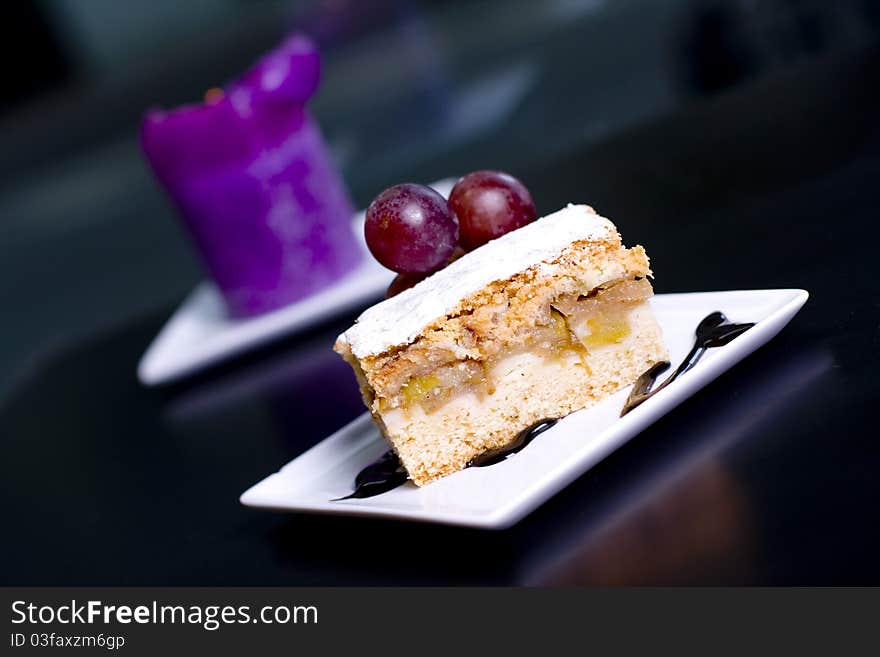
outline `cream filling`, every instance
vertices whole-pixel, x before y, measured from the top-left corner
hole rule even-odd
[[[378,400],[378,410],[384,414],[393,409],[410,410],[416,406],[429,413],[448,403],[455,397],[471,395],[479,399],[494,394],[499,382],[498,365],[522,353],[527,353],[551,362],[571,361],[578,362],[590,373],[588,361],[592,352],[620,343],[633,332],[629,317],[633,309],[653,293],[647,280],[640,280],[618,282],[605,289],[594,290],[588,296],[561,298],[551,303],[545,314],[519,344],[503,349],[488,361],[462,360],[435,366],[427,372],[411,376],[400,388],[396,395]]]
[[[522,352],[505,357],[497,362],[488,373],[495,385],[495,394],[486,394],[476,387],[463,388],[433,405],[417,403],[384,411],[382,417],[386,428],[391,434],[408,433],[407,427],[424,421],[441,426],[451,423],[461,429],[463,418],[479,419],[492,415],[503,415],[506,408],[511,407],[522,400],[517,398],[523,387],[522,379],[526,378],[551,382],[559,379],[561,372],[580,366],[580,360],[572,354],[566,359],[549,360],[534,353]],[[578,373],[579,381],[584,373]]]

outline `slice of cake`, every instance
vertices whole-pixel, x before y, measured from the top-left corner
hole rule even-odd
[[[660,331],[647,301],[652,294],[648,257],[641,246],[625,249],[613,224],[586,205],[572,205],[485,244],[407,290],[366,310],[349,330],[339,336],[334,348],[354,369],[367,407],[413,481],[420,486],[466,467],[477,455],[511,444],[519,432],[541,420],[560,417],[590,405],[629,384],[653,364],[668,357]]]

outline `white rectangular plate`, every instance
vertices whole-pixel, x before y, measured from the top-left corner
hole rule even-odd
[[[696,367],[620,419],[619,414],[629,390],[622,390],[590,408],[569,415],[541,435],[520,452],[491,467],[466,469],[418,489],[412,482],[372,498],[330,501],[352,492],[355,475],[389,448],[366,413],[242,494],[241,502],[247,506],[304,512],[386,517],[474,527],[501,529],[514,524],[636,434],[775,336],[804,305],[809,295],[805,290],[780,289],[656,295],[651,301],[675,367],[693,346],[695,326],[709,313],[720,309],[732,322],[753,322],[757,325],[725,346],[709,350]]]

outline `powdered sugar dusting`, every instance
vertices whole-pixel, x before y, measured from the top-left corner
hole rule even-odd
[[[574,241],[605,239],[616,230],[610,221],[594,213],[587,205],[570,205],[488,243],[468,254],[411,288],[366,310],[341,337],[348,342],[354,355],[358,358],[379,354],[392,347],[411,343],[429,324],[453,311],[461,300],[493,282],[506,279],[529,268],[553,260]]]

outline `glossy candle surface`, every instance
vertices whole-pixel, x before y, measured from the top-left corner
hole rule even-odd
[[[232,315],[242,317],[257,315],[293,302],[329,285],[354,268],[362,254],[351,226],[352,204],[328,154],[318,126],[304,106],[319,84],[320,64],[317,49],[309,39],[298,34],[284,41],[236,82],[208,92],[204,103],[171,110],[150,110],[142,124],[142,147],[155,173],[175,203],[210,274],[218,286]]]

